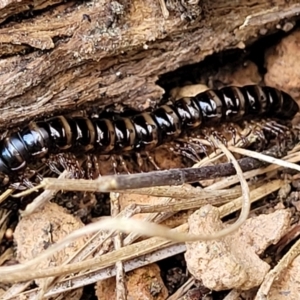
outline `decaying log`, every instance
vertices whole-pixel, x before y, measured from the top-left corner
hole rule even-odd
[[[65,111],[75,110],[93,103],[97,103],[102,106],[114,103],[122,103],[140,109],[148,105],[150,100],[158,101],[165,91],[155,83],[160,75],[174,70],[181,66],[199,62],[212,53],[233,48],[243,48],[261,36],[276,30],[291,29],[300,12],[300,5],[297,0],[289,1],[278,0],[256,1],[241,0],[237,1],[221,0],[186,1],[185,12],[176,6],[177,0],[169,1],[158,0],[148,1],[137,0],[127,1],[96,0],[83,2],[47,1],[11,1],[0,1],[0,20],[2,24],[0,30],[0,107],[1,111],[0,130],[19,125],[26,120]],[[31,13],[23,14],[29,7]],[[55,3],[55,6],[44,8]],[[18,17],[14,15],[23,12]]]

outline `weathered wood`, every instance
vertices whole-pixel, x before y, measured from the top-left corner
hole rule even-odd
[[[148,105],[147,100],[159,100],[165,91],[155,83],[161,74],[174,70],[181,66],[199,62],[212,53],[232,48],[241,48],[265,34],[284,28],[285,22],[296,20],[300,12],[300,5],[297,0],[289,1],[277,0],[260,2],[244,0],[235,1],[227,0],[203,0],[201,4],[203,9],[201,14],[195,14],[193,21],[182,18],[182,14],[170,11],[168,19],[163,16],[160,1],[144,1],[140,0],[124,1],[97,0],[85,3],[67,2],[45,11],[19,23],[6,21],[0,30],[0,106],[1,113],[0,122],[0,130],[20,124],[22,121],[67,110],[72,110],[95,101],[101,106],[118,102],[133,106],[137,108]],[[0,20],[4,20],[6,15],[22,11],[18,8],[15,1],[0,1]],[[41,5],[42,1],[34,1],[34,7]],[[2,3],[10,3],[10,9]]]

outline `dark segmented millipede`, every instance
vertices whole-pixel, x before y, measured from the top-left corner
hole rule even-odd
[[[225,87],[219,90],[209,90],[200,93],[193,97],[182,98],[169,105],[163,105],[150,112],[143,112],[130,117],[120,117],[111,119],[105,118],[68,117],[62,116],[54,117],[45,121],[31,122],[28,127],[5,138],[0,146],[0,173],[7,175],[21,169],[34,157],[42,157],[51,152],[71,148],[75,151],[79,148],[84,151],[95,149],[101,154],[115,153],[120,154],[131,151],[146,151],[166,142],[170,141],[179,136],[182,132],[202,125],[209,126],[224,122],[236,122],[248,118],[256,118],[261,116],[282,119],[292,119],[299,109],[297,103],[286,93],[270,87],[262,87],[255,85],[240,87]]]

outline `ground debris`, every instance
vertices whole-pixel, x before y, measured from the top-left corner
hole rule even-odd
[[[175,97],[189,97],[192,90],[192,84],[186,88],[156,82],[162,76],[181,67],[202,61],[212,53],[234,48],[243,49],[240,53],[247,54],[251,47],[244,49],[261,35],[275,30],[274,21],[287,20],[284,31],[293,23],[288,18],[299,17],[300,7],[296,0],[272,2],[273,9],[268,10],[271,1],[260,3],[218,1],[157,0],[145,5],[141,0],[125,1],[102,0],[87,1],[37,0],[30,7],[28,18],[17,22],[15,13],[25,13],[27,0],[0,1],[0,22],[12,16],[13,24],[8,20],[1,26],[0,51],[1,60],[0,75],[0,105],[2,112],[0,128],[7,129],[31,119],[87,108],[93,103],[97,107],[114,103],[123,103],[138,110],[154,108],[167,90],[175,86]],[[274,212],[249,219],[238,232],[220,240],[209,242],[188,243],[186,258],[192,282],[186,295],[176,299],[221,299],[225,289],[232,289],[229,293],[237,296],[227,299],[239,299],[242,292],[244,299],[254,299],[245,295],[258,289],[247,290],[260,285],[271,267],[258,257],[270,244],[274,244],[285,235],[293,218],[289,210],[282,209],[287,202],[286,196],[292,197],[291,204],[299,211],[299,189],[292,185],[292,194],[282,189],[278,196],[282,202],[273,207]],[[237,66],[236,60],[225,68],[221,68],[213,78],[201,69],[205,65],[211,68],[209,60],[196,66],[205,79],[202,83],[212,89],[228,85],[266,84],[283,89],[300,99],[299,79],[299,31],[296,31],[267,53],[265,63],[267,70],[264,83],[262,73],[264,49],[259,48],[260,58],[252,60],[257,52],[244,60]],[[76,229],[83,227],[82,223],[54,204],[47,203],[45,207],[20,221],[14,234],[17,256],[20,262],[30,261],[41,252]],[[138,245],[131,253],[131,260],[117,259],[111,265],[107,276],[114,276],[116,267],[120,263],[126,273],[122,283],[129,292],[122,295],[124,299],[166,299],[169,295],[160,276],[161,270],[156,264],[130,271],[138,266],[163,259],[170,256],[168,248],[156,250],[164,253],[140,255]],[[97,282],[96,292],[99,299],[118,298],[120,283],[118,276],[100,281],[95,276],[101,272],[97,270],[91,275],[83,271],[71,273],[67,278],[62,277],[61,293],[57,298],[78,299],[82,291],[80,287]],[[141,203],[142,209],[149,208],[142,216],[154,222],[162,221],[179,210],[175,210],[175,202],[169,194],[162,198],[129,194],[119,196],[120,211],[130,204]],[[298,299],[298,257],[277,277],[266,298],[270,300]],[[189,218],[190,232],[196,234],[213,233],[226,227],[220,220],[216,209],[205,206]],[[169,145],[149,153],[160,169],[184,167],[185,160],[171,153]],[[59,270],[86,241],[82,238],[39,264],[38,268],[59,266]],[[128,168],[130,173],[151,171],[154,166],[143,156],[143,170],[137,166],[137,159],[129,156],[124,160],[133,170]],[[179,213],[164,221],[170,227],[185,224],[189,212]],[[140,237],[133,232],[116,246],[114,251],[126,252],[126,246]],[[235,184],[233,176],[214,184],[210,181],[211,190],[216,191],[216,185],[228,184],[224,189]],[[112,237],[109,237],[97,255],[110,255]],[[202,281],[207,288],[223,292],[202,292],[194,277]],[[30,294],[34,297],[36,292],[29,285],[22,290],[24,298]],[[36,284],[47,289],[47,280],[37,279]],[[58,2],[62,4],[40,12],[35,11]],[[170,282],[175,282],[180,272],[172,272],[170,276]],[[111,161],[107,161],[107,170],[115,174]],[[168,16],[163,15],[160,3],[165,3]],[[260,182],[259,173],[246,177]],[[184,211],[191,198],[179,198],[185,206]],[[173,249],[172,256],[185,250],[183,243],[181,250]],[[63,293],[64,289],[73,288],[73,295]],[[187,85],[191,82],[187,72],[183,76]],[[105,163],[98,159],[102,171]],[[190,275],[184,268],[182,277]],[[279,176],[275,171],[268,179]],[[187,3],[186,9],[181,10],[182,3]],[[53,286],[48,285],[48,290],[54,293]],[[284,246],[288,246],[291,239],[286,239]],[[91,242],[89,248],[97,248]],[[215,196],[220,202],[222,196]],[[174,211],[168,210],[174,204]],[[7,239],[12,235],[8,230]],[[197,9],[195,16],[193,8]]]
[[[213,290],[236,289],[246,290],[259,285],[268,271],[270,266],[258,257],[269,245],[277,242],[288,229],[290,220],[290,214],[288,210],[278,210],[271,214],[267,215],[262,215],[247,220],[245,224],[235,233],[224,238],[218,241],[187,243],[187,251],[185,255],[188,268],[195,278],[203,281],[203,285]],[[226,226],[219,220],[218,209],[208,206],[204,206],[189,218],[189,232],[195,234],[204,233],[212,233],[222,229]]]
[[[137,269],[128,273],[127,275],[127,279],[128,299],[139,299],[152,300],[150,299],[162,300],[167,298],[168,294],[167,290],[160,276],[160,269],[156,264],[152,264],[145,267]],[[98,299],[104,300],[109,299],[115,299],[115,293],[116,283],[115,278],[110,278],[110,279],[98,282],[96,288],[96,292]]]
[[[262,80],[262,76],[259,72],[258,67],[253,61],[246,60],[241,63],[235,66],[229,65],[224,68],[220,69],[214,78],[214,81],[220,81],[224,86],[229,85],[240,86],[261,84]]]
[[[292,33],[286,37],[281,40],[280,43],[274,46],[267,51],[265,55],[265,66],[268,70],[266,74],[264,79],[266,84],[272,86],[282,89],[291,94],[299,103],[300,99],[300,90],[299,88],[300,84],[299,80],[300,77],[299,68],[295,67],[298,63],[300,59],[299,49],[300,37],[300,30],[297,30]]]
[[[270,300],[276,300],[287,299],[294,300],[299,299],[300,283],[299,285],[300,269],[300,255],[294,259],[291,265],[288,266],[273,283],[269,291],[267,299]]]
[[[84,225],[80,220],[65,212],[63,208],[53,203],[48,203],[37,211],[21,219],[15,230],[14,236],[15,242],[17,245],[17,258],[21,264],[34,258],[50,246],[68,235],[75,230],[83,227]],[[58,266],[64,263],[72,257],[84,244],[88,239],[84,237],[73,242],[61,251],[57,252],[52,256],[47,259],[44,259],[38,263],[38,268],[46,268],[50,266]],[[35,280],[37,285],[43,284],[43,279]],[[78,299],[80,299],[81,291],[78,294]]]

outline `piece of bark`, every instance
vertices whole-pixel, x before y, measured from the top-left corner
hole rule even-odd
[[[193,21],[188,20],[174,10],[167,19],[163,15],[159,1],[144,2],[140,0],[120,1],[99,0],[85,3],[71,2],[65,3],[44,11],[19,23],[7,22],[0,30],[0,55],[11,55],[0,60],[0,107],[1,111],[0,130],[21,124],[23,121],[68,110],[78,110],[78,106],[85,107],[96,100],[99,106],[103,106],[118,102],[140,109],[152,105],[162,97],[164,90],[156,84],[158,77],[181,66],[201,61],[210,54],[232,48],[242,48],[264,34],[274,31],[283,20],[293,20],[299,18],[300,6],[296,0],[288,2],[281,0],[259,2],[242,0],[237,3],[229,0],[204,1],[200,4],[203,9],[202,15],[196,15]]]
[[[1,0],[0,3],[0,23],[4,22],[7,19],[12,16],[23,12],[27,12],[29,14],[33,12],[35,10],[40,10],[56,4],[63,2],[60,0],[34,0],[36,1],[28,0]]]

